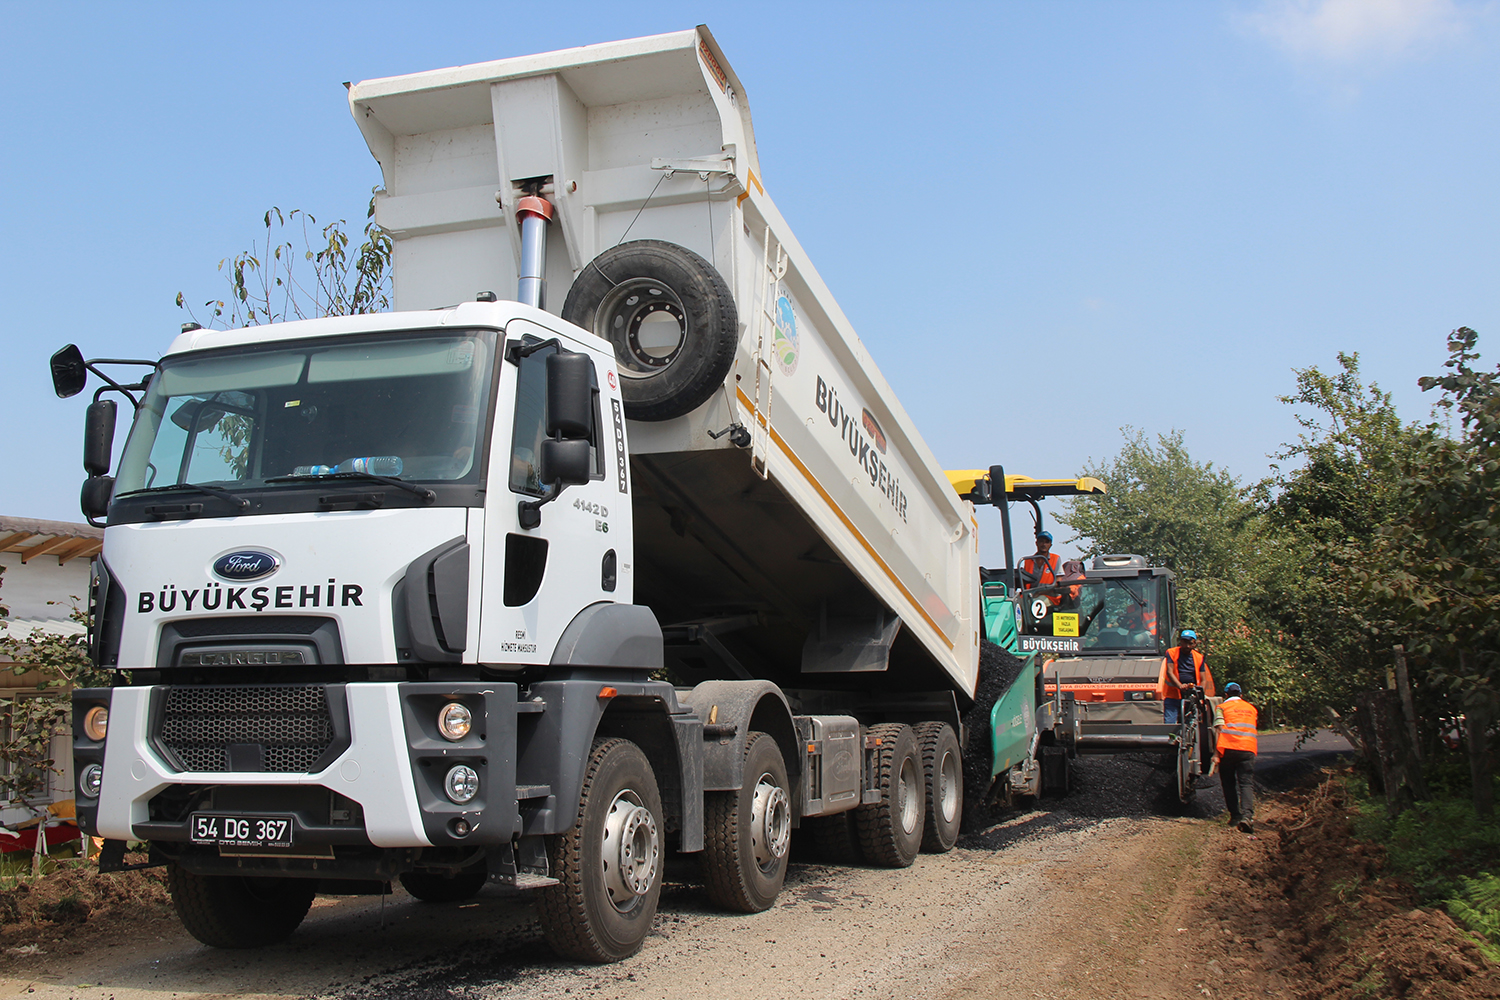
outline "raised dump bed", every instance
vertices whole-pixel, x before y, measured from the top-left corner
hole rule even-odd
[[[527,266],[545,280],[544,307],[613,341],[626,400],[636,543],[635,602],[650,606],[667,630],[669,653],[686,683],[714,676],[761,676],[790,687],[974,692],[979,634],[977,548],[972,518],[770,198],[758,162],[746,93],[706,28],[360,83],[349,92],[353,113],[384,173],[375,219],[395,237],[395,298],[398,309],[427,309],[513,289]],[[551,211],[544,264],[521,259],[521,219]]]

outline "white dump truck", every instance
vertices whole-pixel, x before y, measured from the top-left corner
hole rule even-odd
[[[733,911],[764,911],[781,890],[794,829],[891,867],[955,843],[961,805],[960,714],[975,690],[980,623],[975,523],[764,189],[744,90],[706,28],[362,83],[349,90],[350,108],[384,174],[375,217],[394,239],[394,312],[223,330],[186,329],[140,379],[115,377],[70,345],[52,359],[60,396],[102,378],[86,423],[84,512],[107,523],[93,602],[92,650],[115,684],[74,693],[77,809],[83,828],[106,839],[103,867],[123,867],[126,841],[147,841],[188,930],[209,945],[247,948],[291,935],[317,893],[383,892],[396,879],[421,900],[457,900],[492,883],[533,896],[548,940],[564,956],[607,962],[635,953],[653,922],[668,852],[699,854],[709,897]],[[117,394],[136,409],[117,469],[109,476]]]

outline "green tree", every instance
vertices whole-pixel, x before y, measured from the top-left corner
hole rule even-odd
[[[1468,720],[1476,807],[1486,816],[1493,807],[1492,767],[1484,746],[1488,726],[1500,704],[1500,479],[1500,368],[1485,372],[1476,366],[1478,333],[1464,326],[1448,336],[1448,374],[1418,379],[1423,391],[1442,390],[1438,406],[1459,419],[1457,435],[1435,421],[1423,429],[1404,463],[1397,503],[1401,512],[1382,528],[1376,547],[1379,558],[1361,576],[1367,592],[1383,604],[1406,631],[1411,648],[1422,658],[1426,680],[1460,706]]]
[[[175,302],[201,325],[229,328],[300,319],[379,312],[390,308],[393,243],[390,235],[373,222],[374,202],[372,197],[363,231],[364,239],[352,253],[345,219],[317,227],[316,218],[298,209],[285,213],[274,206],[263,215],[264,240],[252,244],[250,249],[220,261],[218,267],[230,286],[227,299],[211,298],[203,304],[209,311],[206,323],[197,318],[180,291]]]
[[[1178,581],[1179,609],[1183,625],[1200,631],[1216,677],[1222,682],[1233,678],[1284,706],[1300,693],[1291,678],[1291,663],[1277,643],[1274,629],[1258,614],[1256,599],[1267,572],[1286,563],[1285,552],[1267,528],[1246,488],[1228,471],[1192,459],[1180,430],[1151,439],[1138,430],[1124,428],[1125,443],[1116,457],[1088,465],[1082,473],[1105,481],[1109,491],[1104,497],[1074,499],[1058,519],[1075,530],[1093,552],[1126,552],[1144,555],[1150,563],[1172,569]]]
[[[1299,715],[1316,722],[1324,704],[1348,714],[1358,693],[1382,686],[1394,644],[1403,641],[1404,631],[1383,601],[1373,599],[1362,583],[1380,556],[1375,540],[1402,513],[1404,462],[1415,447],[1421,428],[1401,421],[1389,394],[1361,379],[1358,354],[1339,353],[1337,371],[1328,374],[1316,367],[1295,370],[1297,392],[1279,399],[1295,407],[1302,434],[1275,454],[1278,463],[1253,492],[1269,533],[1277,539],[1281,563],[1259,578],[1263,588],[1253,599],[1260,618],[1272,623],[1294,666]]]

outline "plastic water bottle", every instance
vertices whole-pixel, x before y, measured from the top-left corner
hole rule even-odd
[[[390,476],[399,476],[403,469],[402,459],[396,456],[367,456],[347,459],[336,466],[318,465],[303,465],[294,468],[293,475],[305,475],[322,476],[345,472],[351,472]]]
[[[338,465],[337,472],[353,472],[389,476],[399,476],[403,469],[403,463],[400,457],[394,456],[351,457]]]

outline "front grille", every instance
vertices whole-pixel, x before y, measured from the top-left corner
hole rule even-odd
[[[264,771],[306,773],[334,742],[335,734],[325,689],[322,685],[277,685],[273,686],[173,686],[166,690],[158,737],[162,745],[189,771],[225,772],[230,770],[228,748],[232,745],[260,745],[264,752]]]
[[[193,638],[272,634],[311,635],[322,625],[331,623],[333,619],[317,616],[274,616],[248,615],[244,616],[185,619],[171,623],[178,635],[184,638]]]

